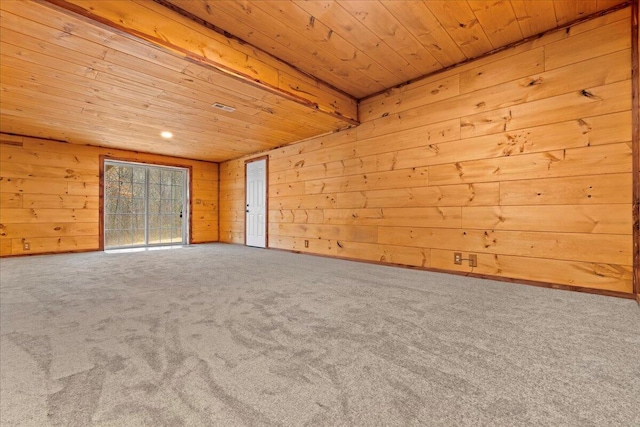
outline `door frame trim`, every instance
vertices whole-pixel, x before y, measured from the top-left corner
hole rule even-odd
[[[269,247],[269,159],[270,155],[265,155],[253,158],[244,160],[244,187],[243,212],[243,243],[245,247],[247,244],[246,202],[247,198],[247,164],[262,160],[265,160],[265,249]]]
[[[157,162],[131,157],[122,157],[106,155],[99,155],[99,236],[99,242],[98,251],[104,251],[104,171],[105,161],[110,161],[145,164],[151,166],[155,165],[180,168],[188,170],[188,212],[188,239],[187,244],[192,244],[192,211],[193,205],[192,192],[193,188],[192,170],[192,166],[183,164],[166,162]]]

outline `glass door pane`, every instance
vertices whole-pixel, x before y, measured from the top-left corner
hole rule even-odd
[[[105,165],[104,182],[104,226],[105,248],[112,248],[174,244],[184,244],[187,240],[187,171],[184,169],[107,161]]]
[[[177,169],[160,168],[149,170],[149,243],[164,244],[184,242],[184,226],[186,217],[184,207],[186,175],[186,171]]]

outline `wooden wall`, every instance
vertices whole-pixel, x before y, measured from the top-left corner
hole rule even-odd
[[[458,271],[628,293],[632,292],[631,58],[630,9],[626,8],[387,92],[361,102],[359,127],[269,151],[269,247],[289,250],[454,271]],[[220,225],[222,242],[244,242],[244,158],[220,164]],[[478,267],[453,264],[454,251],[478,255]]]
[[[127,151],[63,143],[46,140],[0,134],[0,252],[1,256],[58,252],[97,250],[99,246],[99,160],[101,155],[151,163],[174,164],[192,168],[192,222],[191,239],[194,243],[218,241],[218,164]],[[23,250],[25,241],[30,244],[30,251]]]

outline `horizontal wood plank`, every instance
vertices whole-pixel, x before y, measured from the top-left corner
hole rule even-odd
[[[40,194],[32,194],[28,193],[23,195],[23,208],[42,208],[53,209],[58,208],[69,209],[99,209],[99,198],[96,196],[76,196],[64,194],[62,195]]]
[[[626,20],[622,20],[598,28],[590,31],[582,32],[576,35],[571,35],[566,39],[545,46],[545,65],[547,69],[554,69],[565,65],[582,61],[616,51],[628,49],[631,47],[631,27]],[[576,46],[584,46],[589,48],[580,49],[576,49]]]
[[[14,209],[8,208],[1,211],[0,223],[7,224],[32,223],[65,222],[96,222],[98,217],[98,209],[49,209],[45,208],[31,209]]]
[[[344,177],[310,181],[305,181],[305,194],[318,194],[373,190],[384,189],[393,189],[427,186],[427,172],[426,168],[416,168],[414,169],[405,169]]]
[[[545,64],[544,59],[544,48],[540,47],[500,60],[486,64],[476,68],[465,71],[460,74],[460,93],[467,93],[502,83],[522,78],[542,72]]]
[[[43,194],[56,195],[67,194],[68,183],[65,181],[53,181],[32,179],[10,178],[0,177],[0,192],[5,193],[20,193]]]
[[[613,84],[579,90],[574,92],[494,110],[484,113],[479,113],[463,117],[461,121],[461,134],[464,138],[501,132],[510,131],[572,120],[579,120],[585,117],[591,117],[631,110],[630,80],[624,80]]]
[[[630,172],[631,164],[631,148],[629,143],[616,144],[552,151],[527,155],[515,156],[455,163],[429,167],[428,174],[429,182],[433,185],[442,185],[462,183],[520,180],[526,179],[578,176],[584,175],[586,170],[594,174],[608,174]]]
[[[97,236],[79,236],[75,237],[47,237],[23,239],[11,239],[12,245],[12,250],[11,255],[26,255],[38,253],[69,252],[94,250],[98,250],[98,240]],[[24,242],[28,242],[30,246],[29,250],[24,249]]]
[[[427,208],[376,208],[354,209],[325,209],[323,213],[324,224],[359,225],[402,226],[434,227],[453,228],[461,226],[461,207],[429,207]]]
[[[376,243],[378,238],[377,231],[377,227],[369,226],[364,226],[342,227],[334,225],[297,224],[279,223],[273,223],[269,225],[269,236],[277,236],[304,237],[308,239],[319,239],[342,240],[370,243]]]
[[[525,180],[512,181],[500,183],[500,205],[548,205],[601,204],[605,205],[614,204],[631,204],[631,173],[621,173],[619,174],[594,175],[560,178]]]
[[[74,168],[67,168],[55,166],[32,165],[23,163],[3,162],[0,165],[3,177],[11,178],[40,179],[53,179],[77,181],[92,183],[97,183],[99,179],[98,175],[95,170],[80,169]]]
[[[431,250],[426,248],[385,245],[376,245],[368,243],[341,241],[335,241],[336,250],[335,252],[336,256],[354,259],[371,261],[388,264],[410,265],[421,267],[430,267],[430,258]]]
[[[571,233],[561,233],[508,231],[404,227],[378,227],[379,243],[404,246],[416,246],[437,249],[460,250],[472,253],[491,253],[507,255],[594,262],[627,265],[631,265],[631,235]]]
[[[342,193],[337,194],[337,208],[414,208],[436,206],[489,206],[498,204],[500,200],[499,183],[476,183],[470,184],[443,186],[413,187],[409,188]]]
[[[439,269],[462,272],[470,272],[481,274],[525,280],[533,280],[548,283],[555,283],[567,285],[629,293],[631,289],[631,267],[627,265],[622,265],[538,258],[477,253],[478,267],[470,267],[465,263],[458,265],[453,263],[454,252],[449,250],[431,249],[431,267]]]
[[[0,224],[0,237],[4,238],[17,239],[46,238],[54,237],[79,236],[97,236],[99,231],[97,222],[87,222],[83,223],[75,222],[64,222],[52,223],[48,222],[46,223],[29,223],[25,224],[15,223],[17,224],[9,223]]]
[[[551,206],[539,205],[480,207],[462,207],[462,228],[501,230],[525,231],[570,232],[608,234],[630,234],[632,230],[630,212],[631,206],[627,204],[614,205],[608,204],[606,205],[555,205]]]
[[[324,224],[324,214],[325,210],[317,209],[281,209],[279,210],[269,210],[269,218],[270,222],[278,223],[278,222],[306,224]],[[242,218],[238,218],[238,215],[243,215],[243,212],[235,211],[226,212],[227,217],[232,217],[236,220],[242,220]]]
[[[19,193],[0,193],[0,207],[5,208],[23,208],[23,194]]]

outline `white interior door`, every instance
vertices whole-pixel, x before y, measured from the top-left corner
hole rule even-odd
[[[266,159],[262,159],[247,163],[246,164],[246,245],[265,248],[266,246],[266,181]]]

